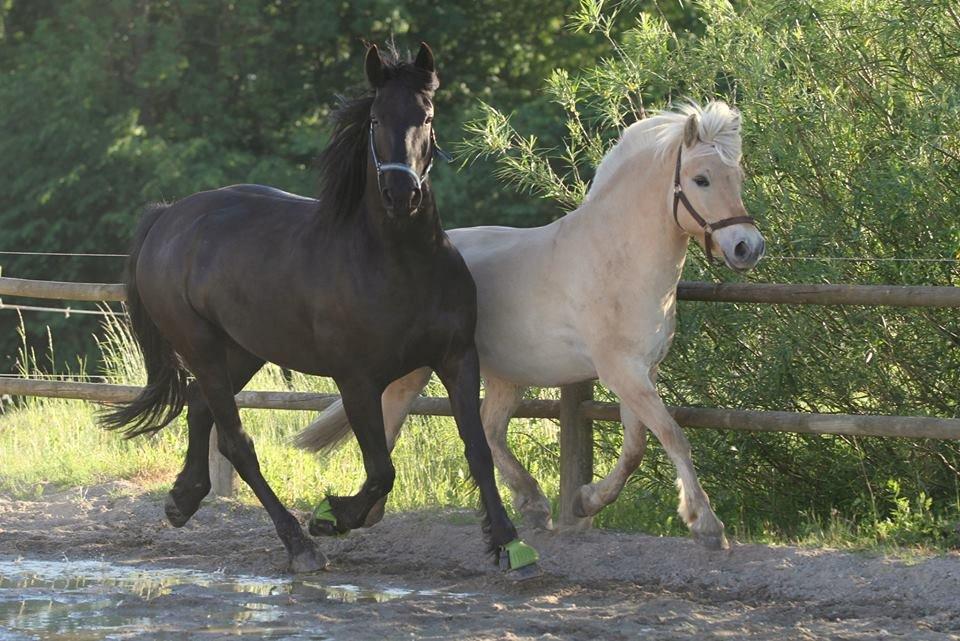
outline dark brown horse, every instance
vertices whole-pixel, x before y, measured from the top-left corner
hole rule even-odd
[[[381,509],[396,477],[385,438],[380,398],[388,383],[420,367],[433,367],[448,390],[471,473],[479,486],[488,546],[504,566],[528,575],[536,570],[536,552],[519,541],[496,488],[491,455],[480,423],[478,359],[474,343],[476,296],[474,283],[461,257],[442,230],[428,177],[436,147],[432,126],[433,96],[438,84],[431,50],[423,44],[414,62],[400,61],[394,53],[385,61],[374,45],[366,53],[366,75],[374,91],[365,97],[342,103],[334,115],[334,136],[320,159],[323,187],[318,201],[258,185],[239,185],[195,194],[168,206],[154,207],[144,217],[132,247],[127,284],[130,318],[147,367],[148,384],[137,399],[106,414],[103,424],[132,436],[161,429],[188,406],[189,440],[185,464],[166,500],[166,514],[175,527],[187,523],[209,491],[208,446],[211,425],[217,423],[218,445],[270,514],[295,572],[324,568],[326,560],[271,489],[261,473],[252,441],[242,428],[234,396],[267,361],[305,373],[334,377],[362,451],[367,479],[356,496],[326,498],[316,510],[310,529],[313,534],[338,534],[361,526]]]

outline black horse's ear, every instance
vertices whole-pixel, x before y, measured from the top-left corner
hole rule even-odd
[[[415,66],[428,72],[435,72],[435,65],[433,53],[429,46],[425,42],[421,42],[420,49],[415,60]]]
[[[696,113],[692,113],[687,119],[684,127],[683,136],[683,143],[687,148],[691,147],[699,141],[699,118]]]
[[[373,88],[378,88],[384,84],[383,62],[380,56],[377,46],[373,44],[368,49],[365,61],[365,70],[367,78]]]

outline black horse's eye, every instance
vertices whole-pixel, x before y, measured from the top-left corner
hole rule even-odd
[[[375,126],[379,124],[379,122],[376,117],[375,117],[371,115],[370,120],[370,121],[373,126]]]
[[[700,187],[708,187],[710,184],[709,180],[705,176],[701,175],[698,175],[693,178],[695,184]]]
[[[432,123],[433,121],[433,116],[431,115],[427,115],[424,121],[425,126],[426,125],[428,125]]]

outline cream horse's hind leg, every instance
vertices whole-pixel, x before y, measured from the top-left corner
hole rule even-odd
[[[651,368],[641,363],[614,356],[607,362],[598,364],[601,381],[620,397],[622,405],[626,404],[637,419],[647,426],[660,442],[678,470],[677,484],[680,491],[679,513],[697,541],[709,549],[720,549],[728,547],[723,524],[712,510],[709,499],[700,484],[692,462],[690,444],[660,398],[650,377]]]
[[[522,514],[525,525],[542,529],[550,529],[552,524],[550,503],[537,482],[521,464],[508,448],[506,438],[509,421],[519,404],[522,397],[523,388],[499,379],[488,377],[485,380],[485,396],[481,409],[481,417],[484,429],[496,466],[512,493],[514,507]]]
[[[429,381],[433,371],[428,368],[421,368],[391,383],[384,392],[381,399],[388,451],[392,452],[394,448],[403,424],[410,411],[412,404]],[[387,497],[384,497],[371,508],[364,523],[364,527],[369,527],[380,521],[384,514]]]
[[[624,433],[621,453],[614,467],[607,476],[600,480],[580,487],[574,499],[573,512],[578,517],[592,517],[604,507],[616,500],[631,474],[636,470],[643,458],[646,446],[646,427],[625,403],[621,403],[620,412]]]

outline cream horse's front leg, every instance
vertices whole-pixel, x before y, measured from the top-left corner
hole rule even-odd
[[[708,549],[722,549],[728,547],[723,524],[712,510],[708,497],[700,484],[692,461],[690,444],[662,401],[650,376],[651,369],[649,365],[615,356],[606,363],[597,363],[601,381],[620,397],[622,408],[625,404],[639,421],[650,429],[660,442],[676,467],[678,474],[677,484],[680,492],[679,514],[690,529],[695,540]]]

